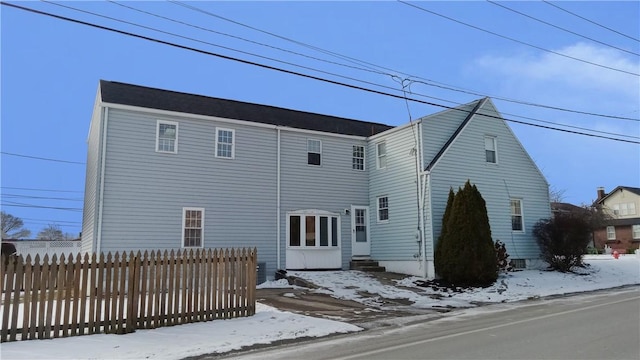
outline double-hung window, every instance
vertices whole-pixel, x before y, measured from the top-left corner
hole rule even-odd
[[[510,202],[511,221],[512,225],[512,231],[517,232],[524,232],[524,223],[522,207],[522,199],[511,199]]]
[[[387,164],[387,155],[386,144],[385,142],[381,142],[376,145],[376,153],[377,157],[376,161],[377,165],[377,169],[381,169],[386,168]]]
[[[320,140],[312,139],[307,139],[308,164],[308,165],[312,165],[319,166],[321,165],[322,144]]]
[[[389,205],[388,198],[387,196],[377,197],[377,221],[380,222],[388,222],[389,220]]]
[[[640,240],[640,225],[632,225],[632,238],[635,240]]]
[[[607,226],[606,229],[607,236],[607,240],[616,240],[616,237],[615,226]]]
[[[235,132],[233,129],[217,128],[216,131],[216,140],[215,142],[216,152],[215,156],[221,158],[226,158],[233,159],[235,155]]]
[[[497,144],[496,137],[492,136],[484,136],[486,162],[489,163],[497,163]]]
[[[359,170],[361,171],[365,170],[365,150],[364,146],[356,145],[353,146],[352,161],[352,169],[355,170]]]
[[[159,120],[157,121],[156,140],[156,152],[177,153],[178,124],[177,122]]]
[[[203,236],[204,214],[204,208],[183,208],[183,222],[182,243],[184,248],[198,248],[203,247]]]

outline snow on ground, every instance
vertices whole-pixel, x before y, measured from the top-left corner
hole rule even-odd
[[[336,333],[356,332],[363,329],[350,324],[284,312],[258,303],[256,315],[252,317],[183,325],[152,330],[138,330],[134,333],[125,335],[90,335],[50,340],[33,340],[3,343],[0,349],[1,359],[177,359],[211,353],[221,353],[247,346],[303,337],[318,337]],[[609,288],[625,285],[640,284],[640,258],[634,255],[624,255],[616,260],[611,255],[585,256],[585,262],[590,265],[582,271],[584,275],[559,273],[540,270],[527,270],[503,274],[493,286],[486,288],[474,288],[459,292],[436,291],[416,285],[417,277],[409,277],[397,282],[398,287],[382,284],[375,278],[365,273],[354,271],[292,272],[288,274],[299,276],[321,287],[315,291],[329,294],[337,298],[358,301],[374,308],[385,309],[380,298],[395,299],[407,299],[414,302],[414,306],[423,308],[450,307],[467,307],[486,302],[507,302],[558,294],[563,294]],[[261,283],[260,288],[295,288],[283,280]]]

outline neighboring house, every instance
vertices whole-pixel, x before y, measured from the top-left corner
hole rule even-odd
[[[433,255],[450,187],[456,190],[469,180],[478,187],[486,202],[493,238],[503,240],[511,257],[523,264],[540,256],[530,228],[540,219],[550,217],[548,183],[488,98],[428,116],[397,127],[230,100],[187,94],[109,81],[100,81],[89,133],[83,229],[83,252],[93,252],[235,247],[256,247],[269,275],[277,269],[347,269],[352,258],[372,258],[391,271],[434,278]]]
[[[601,250],[604,249],[605,245],[614,250],[625,252],[631,249],[638,249],[640,244],[640,188],[624,186],[619,186],[607,194],[602,186],[596,190],[598,195],[595,205],[610,219],[606,221],[606,226],[599,229],[594,232],[594,238],[597,248]]]
[[[558,202],[551,202],[551,210],[553,217],[557,216],[561,214],[571,215],[583,217],[587,219],[593,218],[591,211],[596,211],[592,208],[588,208],[575,205],[570,203]],[[594,241],[593,232],[590,235],[590,240],[586,248],[596,248]]]

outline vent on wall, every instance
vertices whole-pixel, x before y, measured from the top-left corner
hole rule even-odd
[[[524,259],[512,259],[511,262],[512,267],[516,269],[525,269],[526,267],[526,260]]]

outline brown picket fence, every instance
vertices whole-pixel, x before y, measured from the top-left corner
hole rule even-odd
[[[140,329],[146,329],[190,323],[250,316],[255,314],[255,299],[257,254],[256,249],[207,249],[171,252],[152,251],[93,255],[62,256],[26,258],[16,257],[3,258],[0,285],[2,292],[0,342],[21,340],[54,338],[101,333],[125,334]]]

